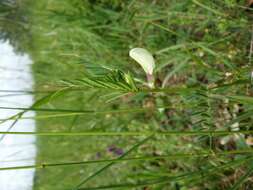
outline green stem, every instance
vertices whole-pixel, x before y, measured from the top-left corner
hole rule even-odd
[[[168,131],[164,132],[156,131],[147,131],[127,132],[12,132],[0,131],[0,134],[17,135],[28,135],[47,136],[148,136],[153,134],[156,135],[163,135],[167,136],[174,135],[183,136],[188,135],[186,136],[206,135],[211,135],[213,136],[239,134],[253,134],[253,130],[248,130],[244,131],[240,130],[242,131]]]
[[[222,156],[240,154],[249,154],[253,153],[253,149],[246,149],[244,150],[237,150],[229,151],[217,152],[211,151],[207,152],[191,153],[172,154],[168,155],[152,156],[132,157],[128,158],[107,159],[101,160],[81,161],[75,162],[55,163],[42,163],[34,165],[21,166],[11,167],[6,167],[0,168],[0,171],[5,170],[15,170],[32,169],[34,168],[39,169],[43,169],[51,167],[71,166],[78,165],[87,165],[91,164],[108,163],[116,163],[130,161],[148,161],[152,160],[169,159],[181,159],[197,157],[218,156]]]

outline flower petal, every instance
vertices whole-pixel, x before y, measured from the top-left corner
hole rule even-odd
[[[155,67],[155,62],[153,57],[152,54],[145,49],[141,48],[133,48],[135,49],[131,49],[128,55],[141,65],[144,70],[147,74],[152,75]]]

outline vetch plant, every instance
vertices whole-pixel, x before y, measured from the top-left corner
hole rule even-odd
[[[94,75],[86,74],[85,77],[71,81],[66,80],[62,81],[69,87],[87,87],[101,89],[107,89],[124,92],[136,92],[138,91],[138,87],[136,85],[134,80],[130,74],[131,73],[125,73],[122,71],[115,69],[111,70],[109,70],[108,73],[101,75]]]
[[[147,77],[148,86],[151,88],[154,88],[154,83],[155,79],[153,73],[155,66],[155,61],[151,53],[145,49],[141,48],[134,48],[129,51],[129,56],[133,59],[138,63],[139,63],[145,72]]]
[[[94,74],[86,73],[85,76],[79,79],[73,80],[64,80],[64,84],[68,85],[68,87],[87,87],[94,88],[107,89],[125,92],[135,92],[139,91],[139,89],[135,83],[135,81],[131,75],[130,73],[126,73],[120,70],[116,69],[106,69],[106,73],[101,75],[102,74]],[[154,74],[153,74],[155,66],[155,62],[153,57],[151,53],[145,49],[141,48],[135,48],[131,50],[130,50],[129,54],[131,58],[132,58],[141,65],[146,74],[147,78],[147,83],[150,88],[155,88],[154,84],[155,80]]]

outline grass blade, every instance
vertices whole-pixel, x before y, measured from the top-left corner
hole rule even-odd
[[[79,188],[90,180],[97,176],[97,175],[101,173],[113,165],[114,165],[114,162],[110,162],[110,163],[100,169],[96,172],[86,178],[82,181],[74,188],[72,189],[74,190],[78,190]],[[123,158],[135,150],[140,146],[149,140],[154,136],[152,135],[148,137],[136,144],[126,152],[117,159],[119,160]]]
[[[231,189],[232,190],[237,190],[247,179],[247,178],[253,174],[253,168],[251,165],[251,168],[242,176],[240,178],[233,186]]]

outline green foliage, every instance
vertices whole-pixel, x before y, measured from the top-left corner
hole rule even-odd
[[[65,83],[71,87],[82,88],[86,87],[102,89],[106,89],[118,91],[127,92],[137,92],[138,90],[133,78],[132,77],[129,73],[127,74],[119,70],[112,70],[107,74],[103,76],[88,76],[78,79],[74,80],[73,82],[69,81],[65,81]]]
[[[18,1],[8,1],[2,0],[4,1],[0,1],[0,36],[1,40],[9,40],[10,44],[14,46],[16,50],[20,52],[24,52],[27,41],[28,41],[27,36],[29,33],[27,19],[25,15],[25,11],[21,5],[22,3]]]

